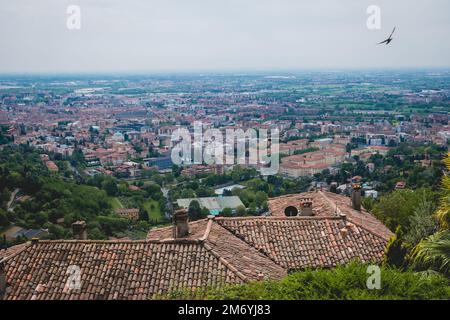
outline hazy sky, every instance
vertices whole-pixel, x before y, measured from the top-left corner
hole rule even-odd
[[[0,0],[0,73],[17,72],[101,72],[208,71],[293,70],[323,68],[327,69],[413,67],[450,67],[450,1],[446,0],[338,0],[106,0]],[[371,3],[381,6],[381,30],[369,30],[366,26],[367,15],[366,10]],[[71,30],[66,27],[67,15],[66,10],[69,5],[78,5],[81,9],[81,30]],[[385,40],[394,26],[398,27],[390,46],[376,46],[377,42]]]

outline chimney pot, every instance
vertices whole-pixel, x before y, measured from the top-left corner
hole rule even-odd
[[[351,195],[352,201],[352,205],[353,209],[358,210],[356,211],[361,211],[361,188],[360,184],[354,183],[356,184],[352,184],[352,197]]]
[[[257,277],[258,281],[264,281],[265,279],[264,273],[260,272],[259,272]]]
[[[313,216],[312,204],[313,204],[311,199],[304,199],[301,203],[301,215],[304,216]]]
[[[87,238],[87,233],[86,222],[84,221],[77,221],[72,224],[72,230],[74,239],[79,240],[86,240]]]
[[[31,244],[34,245],[38,244],[39,240],[39,238],[33,237],[31,240]]]
[[[345,239],[347,237],[348,231],[346,227],[345,227],[341,229],[340,228],[340,233],[343,239]]]
[[[176,240],[176,238],[181,238],[185,237],[189,235],[188,212],[186,209],[180,209],[175,212],[173,216],[173,236]]]

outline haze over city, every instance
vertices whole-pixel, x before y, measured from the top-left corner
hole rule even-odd
[[[0,0],[0,37],[2,44],[0,55],[0,73],[129,72],[143,72],[226,71],[331,69],[415,68],[450,67],[450,42],[446,41],[450,24],[448,17],[450,3],[444,0],[420,1],[334,1],[330,0],[314,1],[275,0],[217,1],[195,0],[188,1],[138,0],[123,1],[115,0],[18,0],[12,1]],[[81,10],[81,30],[70,30],[65,26],[68,15],[66,10],[69,5],[77,5]],[[370,30],[365,26],[369,15],[365,12],[370,5],[378,5],[381,9],[381,30]],[[376,46],[378,42],[388,36],[394,26],[398,27],[390,46]]]

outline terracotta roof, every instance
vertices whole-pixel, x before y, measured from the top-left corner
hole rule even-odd
[[[262,274],[267,278],[275,279],[280,278],[286,275],[286,270],[276,264],[264,254],[247,243],[238,238],[225,228],[216,222],[218,218],[194,221],[189,223],[189,227],[190,233],[187,239],[193,240],[197,239],[203,241],[207,247],[212,249],[218,256],[226,261],[242,273],[247,280],[257,280],[259,275]],[[171,239],[173,236],[171,227],[150,230],[147,240],[154,240]]]
[[[370,227],[362,226],[357,223],[353,223],[347,218],[323,215],[310,217],[252,217],[230,218],[217,217],[209,222],[203,220],[190,223],[190,239],[205,239],[205,243],[213,246],[214,250],[233,262],[237,269],[249,278],[254,278],[255,274],[248,271],[244,273],[243,269],[254,268],[263,272],[266,276],[271,277],[276,274],[276,268],[256,254],[256,250],[287,271],[311,267],[329,268],[349,261],[353,259],[358,259],[363,262],[381,262],[388,239],[382,235],[372,231]],[[171,227],[162,229],[156,229],[149,232],[148,239],[168,239],[172,238]],[[344,228],[345,236],[341,233]],[[261,264],[265,264],[263,269]]]
[[[0,260],[3,259],[4,259],[15,254],[19,252],[26,247],[26,244],[24,243],[22,244],[16,245],[8,248],[6,249],[0,249]]]
[[[309,267],[317,267],[326,268],[345,263],[353,259],[358,259],[363,262],[381,262],[387,241],[383,238],[369,231],[354,224],[346,223],[344,219],[337,217],[262,217],[260,218],[224,218],[216,219],[218,223],[251,246],[261,251],[278,264],[289,271]],[[344,227],[347,231],[345,238],[341,232]]]
[[[368,212],[363,207],[360,212],[352,208],[351,201],[349,197],[329,192],[315,191],[296,194],[288,195],[270,199],[268,202],[269,210],[272,216],[285,217],[284,209],[289,206],[300,208],[300,204],[303,199],[311,199],[312,203],[312,208],[314,216],[323,217],[335,217],[342,213],[347,216],[347,220],[359,226],[363,227],[371,232],[380,236],[387,240],[394,234],[381,222],[374,216]]]
[[[349,261],[353,259],[358,259],[363,262],[380,262],[384,254],[385,246],[393,233],[372,215],[365,210],[357,211],[351,207],[350,198],[327,192],[316,191],[304,193],[284,196],[270,199],[269,204],[270,211],[273,216],[231,218],[217,217],[209,222],[202,220],[189,223],[190,229],[189,239],[205,239],[206,243],[213,242],[215,231],[219,234],[221,241],[214,241],[218,252],[223,249],[230,250],[235,247],[240,249],[235,253],[238,257],[241,251],[251,252],[254,248],[287,271],[309,267],[332,267]],[[310,217],[299,216],[295,217],[286,217],[283,210],[288,206],[299,206],[303,201],[311,202],[314,216]],[[148,239],[167,239],[172,237],[171,227],[151,230],[148,235]],[[213,231],[206,237],[208,223]],[[241,242],[245,242],[250,247],[245,247]],[[244,263],[235,263],[239,266],[244,266]],[[268,276],[274,272],[267,272]]]
[[[189,223],[190,235],[181,239],[173,239],[172,227],[161,228],[150,230],[147,241],[40,241],[24,244],[0,251],[0,262],[5,268],[9,288],[5,299],[149,299],[158,295],[180,290],[195,290],[209,286],[219,286],[225,284],[237,284],[262,278],[278,279],[286,275],[288,271],[310,267],[328,268],[356,259],[366,262],[381,262],[388,239],[392,233],[374,217],[364,210],[358,211],[352,209],[349,198],[326,192],[311,192],[270,199],[269,204],[273,217],[210,218]],[[284,217],[284,206],[296,206],[303,201],[312,202],[313,217]],[[79,267],[81,288],[70,286],[70,269],[74,266]]]
[[[28,243],[25,248],[3,260],[9,285],[6,300],[25,299],[146,299],[175,290],[193,290],[210,286],[216,286],[226,283],[242,283],[249,280],[211,248],[200,241],[182,239],[173,241],[40,241],[35,244]],[[81,288],[70,286],[70,266],[80,267]]]

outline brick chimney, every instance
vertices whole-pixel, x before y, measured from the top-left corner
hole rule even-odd
[[[5,267],[3,262],[0,262],[0,300],[2,300],[5,298],[7,287],[7,283]]]
[[[188,215],[188,211],[185,209],[180,209],[175,212],[173,216],[173,238],[182,238],[188,236],[189,232]]]
[[[352,205],[353,209],[360,211],[361,211],[361,188],[360,184],[356,183],[352,184],[352,193],[351,197],[352,201]]]
[[[77,221],[72,224],[72,230],[74,239],[79,240],[86,240],[87,238],[87,233],[86,222],[84,221]]]
[[[313,216],[312,205],[312,200],[310,199],[304,199],[301,204],[301,215],[304,216]]]
[[[341,229],[340,228],[340,233],[343,239],[345,239],[347,237],[348,233],[348,229],[345,227]]]

